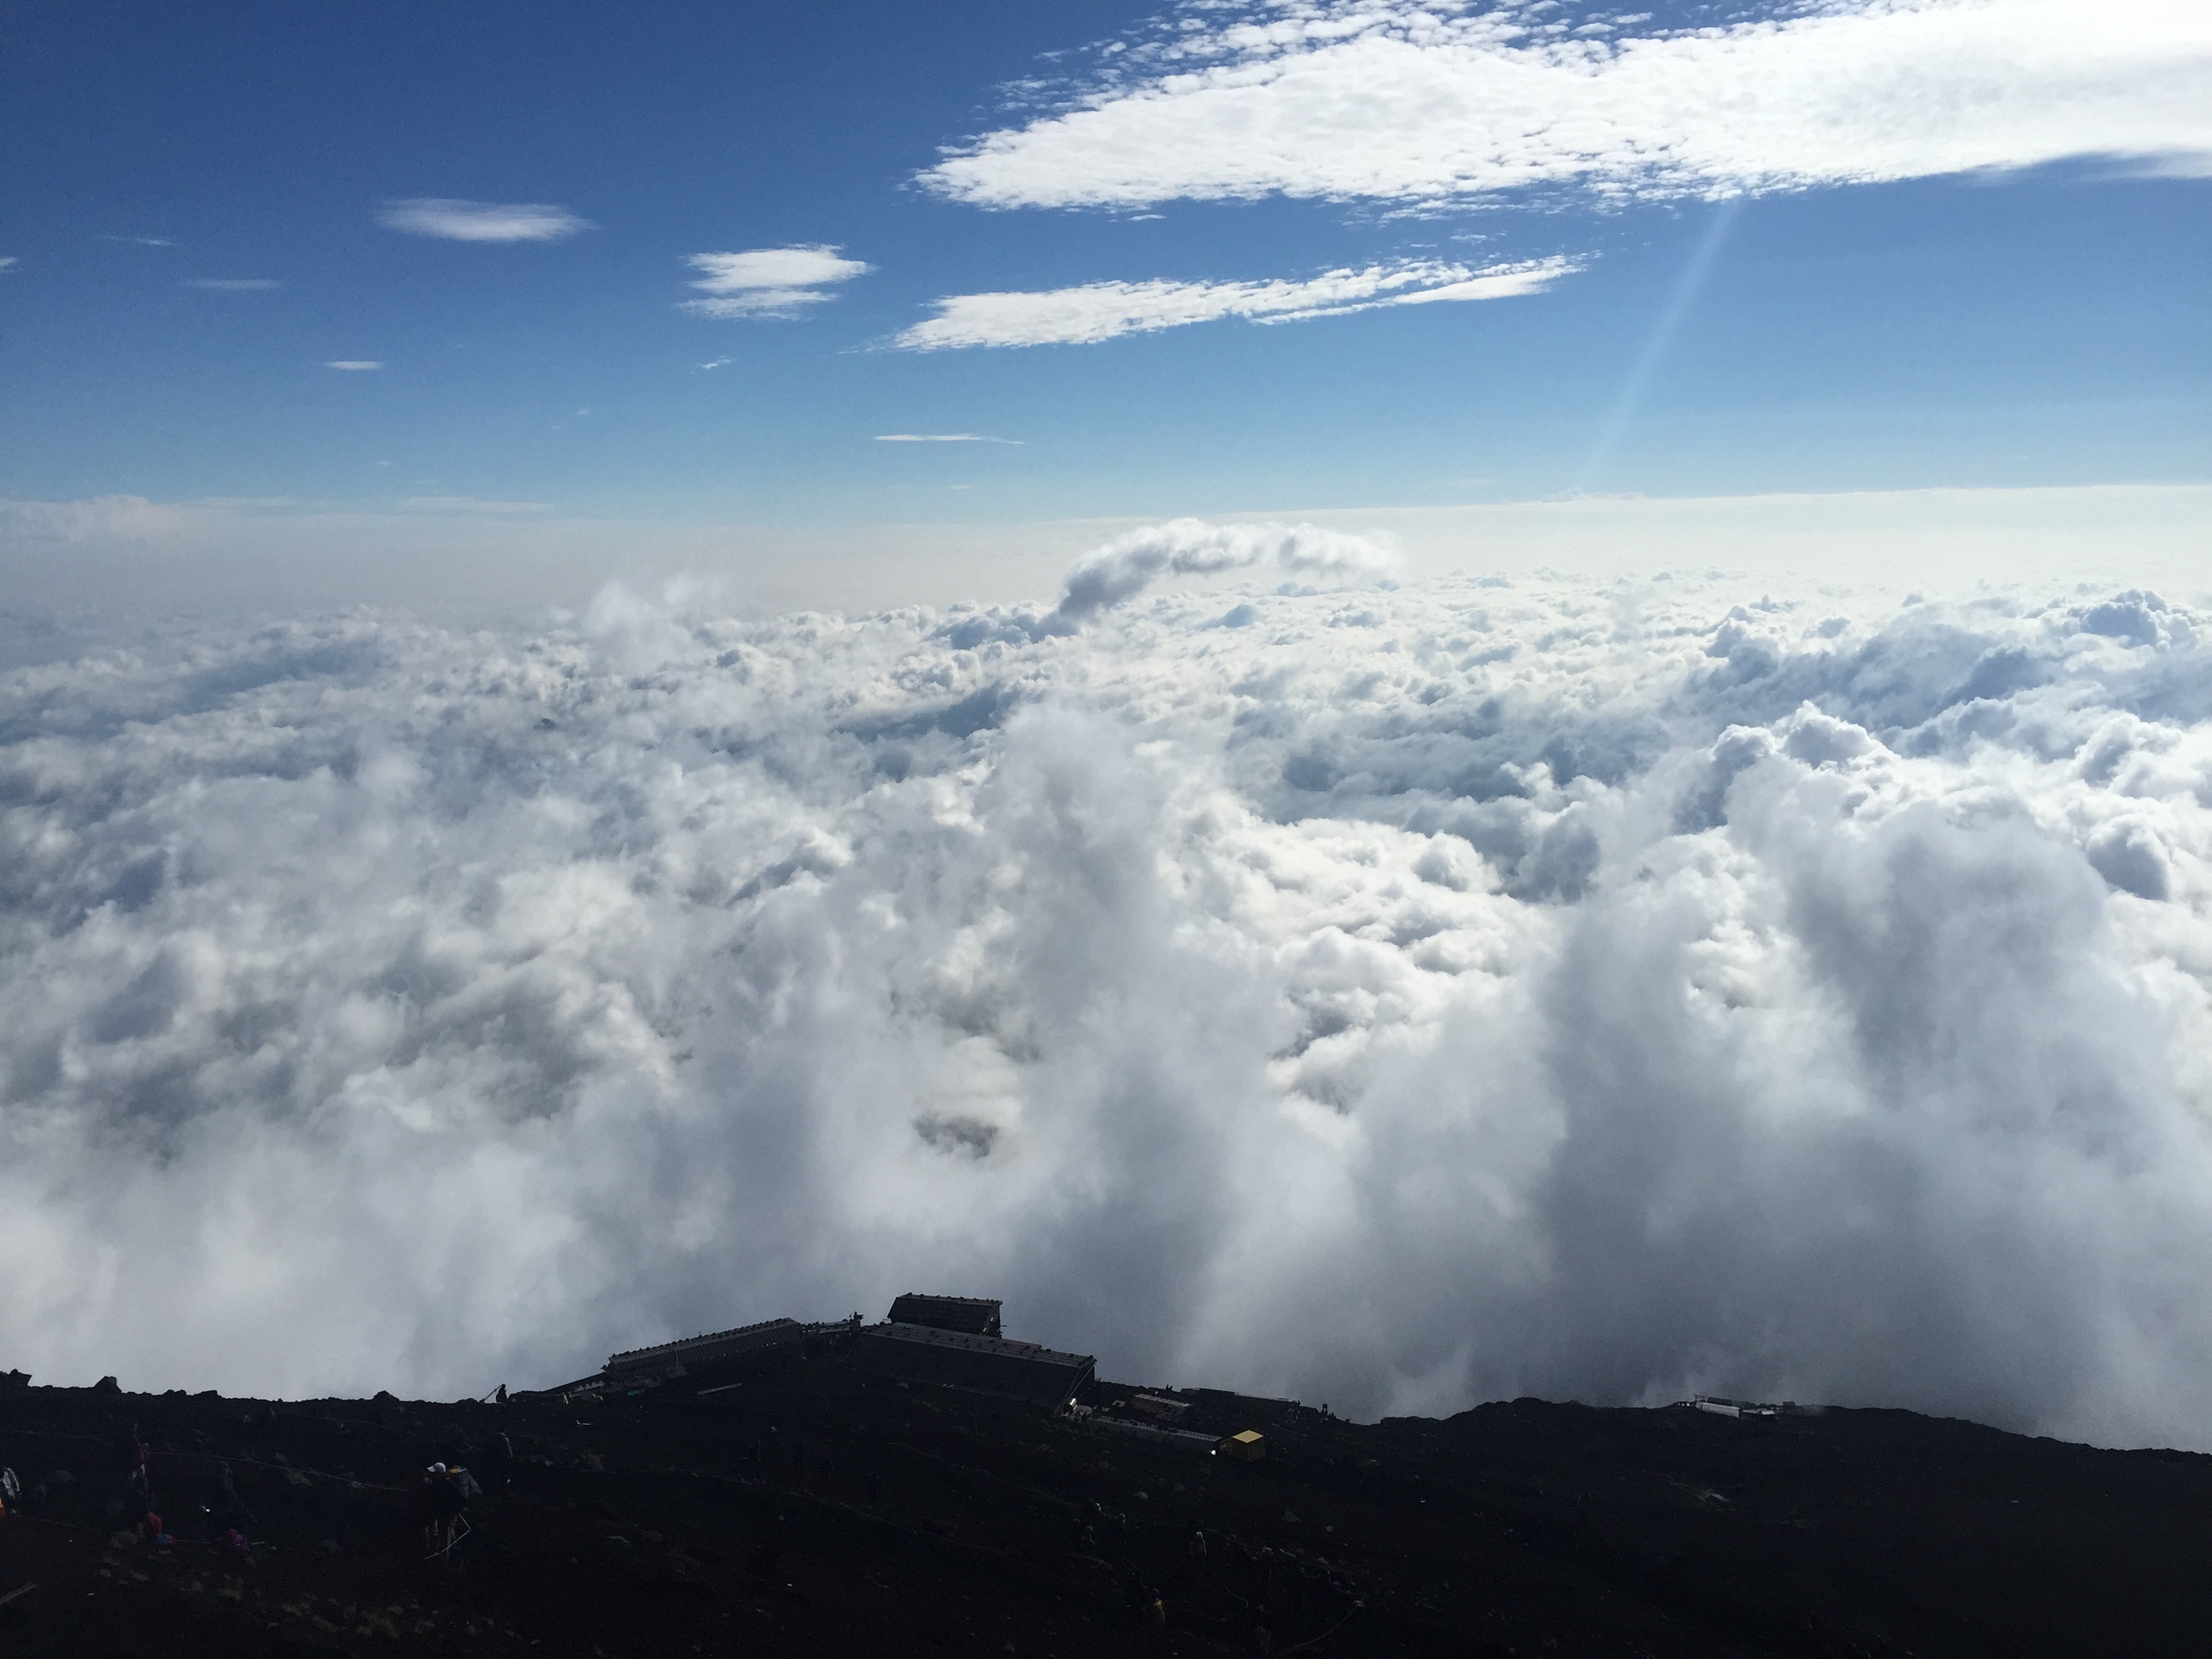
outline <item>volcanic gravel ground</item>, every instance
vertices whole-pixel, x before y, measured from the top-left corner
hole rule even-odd
[[[1016,1655],[1287,1653],[1505,1655],[2203,1655],[2212,1644],[2212,1458],[2171,1452],[2109,1452],[1885,1410],[1729,1419],[1685,1409],[1602,1410],[1522,1400],[1452,1417],[1355,1425],[1285,1403],[1194,1392],[1185,1427],[1264,1432],[1269,1453],[1257,1464],[1113,1434],[1016,1402],[864,1376],[843,1366],[834,1339],[618,1401],[443,1404],[391,1400],[276,1402],[37,1387],[0,1393],[0,1456],[27,1488],[0,1527],[0,1656],[208,1655]],[[425,1560],[408,1486],[434,1459],[468,1465],[488,1486],[453,1560]],[[151,1444],[155,1504],[176,1540],[162,1547],[124,1528],[131,1425]],[[250,1551],[223,1547],[209,1513],[225,1462],[252,1518]],[[1102,1382],[1085,1399],[1109,1407],[1134,1390]]]

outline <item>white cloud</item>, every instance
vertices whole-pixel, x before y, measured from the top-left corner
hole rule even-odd
[[[562,239],[592,228],[592,222],[559,206],[539,204],[494,204],[451,198],[410,198],[388,202],[377,216],[386,228],[416,235],[468,242],[544,241]]]
[[[1898,179],[2094,158],[2198,175],[2212,170],[2212,10],[2193,0],[1837,0],[1813,8],[1778,7],[1730,25],[1639,35],[1596,13],[1587,27],[1551,2],[1473,11],[1407,0],[1286,0],[1285,3],[1186,4],[1158,36],[1108,58],[1114,72],[1063,111],[986,137],[921,175],[928,189],[982,206],[1135,206],[1176,198],[1251,198],[1270,194],[1431,204],[1510,190],[1584,188],[1614,198],[1723,194]]]
[[[247,292],[275,290],[282,285],[276,280],[263,278],[240,278],[223,279],[203,278],[189,280],[185,285],[198,289],[222,292]]]
[[[970,433],[954,434],[877,434],[875,441],[905,443],[955,443],[975,442],[1015,446],[1018,447],[1025,441]]]
[[[352,372],[366,372],[380,370],[385,366],[381,362],[372,360],[332,360],[325,363],[325,367],[336,370]]]
[[[1319,594],[1156,591],[1042,638],[990,611],[738,621],[610,591],[573,628],[458,628],[376,616],[193,630],[0,677],[0,1345],[40,1378],[301,1395],[335,1389],[452,1395],[571,1375],[616,1346],[757,1317],[878,1307],[915,1279],[1004,1297],[1021,1334],[1099,1353],[1109,1373],[1284,1392],[1363,1415],[1531,1393],[1625,1402],[1712,1392],[1907,1406],[2106,1441],[2212,1443],[2212,617],[2144,593],[2009,591],[1903,609],[1690,577],[1648,587],[1525,580]]]
[[[728,365],[734,360],[726,356],[696,365],[700,370],[710,372]]]
[[[1554,258],[1479,268],[1426,259],[1336,270],[1310,279],[1215,283],[1108,281],[1054,290],[965,295],[938,300],[938,315],[899,333],[890,343],[901,349],[929,350],[972,347],[1097,343],[1134,332],[1146,332],[1233,317],[1272,323],[1343,314],[1387,306],[1495,299],[1534,294],[1582,267],[1571,258]]]
[[[715,319],[790,317],[831,296],[822,290],[868,272],[872,268],[864,262],[842,258],[835,246],[814,245],[693,255],[687,262],[703,275],[690,285],[710,297],[684,302],[683,308],[696,315]]]
[[[0,272],[14,270],[19,263],[17,256],[0,256]]]
[[[1375,539],[1304,524],[1218,524],[1187,518],[1131,531],[1084,556],[1069,572],[1060,604],[1042,626],[1053,632],[1078,625],[1103,611],[1123,604],[1165,575],[1214,575],[1226,571],[1266,568],[1334,581],[1364,581],[1386,575],[1398,566],[1396,555]]]
[[[367,619],[202,635],[0,679],[0,1063],[9,1098],[0,1224],[14,1277],[0,1341],[52,1381],[117,1370],[142,1385],[461,1389],[559,1376],[626,1341],[757,1316],[872,1304],[917,1273],[1006,1295],[1027,1334],[1096,1346],[1115,1371],[1278,1389],[1365,1413],[1526,1391],[1620,1401],[1714,1390],[1906,1404],[2103,1438],[2212,1441],[2212,1295],[2190,1269],[2212,1240],[2212,1012],[2195,976],[2212,890],[2212,720],[2202,617],[2134,593],[1852,615],[1792,592],[1734,609],[1726,586],[1684,580],[1656,591],[1469,582],[1392,593],[1156,597],[1070,638],[1018,638],[915,614],[738,624],[608,593],[577,633],[476,633]],[[148,1267],[95,1283],[94,1240]],[[1317,1330],[1315,1299],[1357,1313]]]

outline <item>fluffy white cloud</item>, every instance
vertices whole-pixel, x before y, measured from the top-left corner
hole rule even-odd
[[[1372,539],[1304,524],[1289,526],[1270,523],[1218,525],[1188,518],[1132,531],[1083,556],[1069,573],[1061,599],[1046,623],[1054,628],[1079,624],[1103,611],[1123,604],[1159,580],[1169,575],[1212,575],[1228,571],[1263,568],[1341,582],[1381,578],[1396,567],[1396,556]]]
[[[331,360],[324,365],[331,369],[349,372],[371,372],[381,369],[385,365],[379,360]]]
[[[559,206],[539,204],[495,204],[451,198],[410,198],[388,202],[379,214],[379,222],[386,228],[415,235],[469,242],[544,241],[562,239],[593,227],[591,222]]]
[[[842,258],[835,246],[813,245],[726,252],[709,252],[691,256],[687,262],[703,275],[690,285],[708,294],[708,298],[684,302],[683,308],[696,315],[716,319],[792,316],[830,297],[823,289],[868,272],[872,268],[864,262]]]
[[[981,206],[1132,206],[1178,198],[1317,197],[1429,204],[1504,191],[1577,187],[1614,197],[1719,194],[1906,179],[2093,157],[2200,173],[2212,169],[2212,10],[2192,0],[1834,0],[1814,7],[1774,6],[1729,25],[1636,33],[1638,21],[1565,11],[1552,0],[1482,9],[1409,0],[1208,1],[1183,6],[1158,36],[1107,57],[1110,72],[1065,110],[989,135],[921,175],[928,189]]]
[[[1505,298],[1540,292],[1559,277],[1581,268],[1573,259],[1553,258],[1479,268],[1425,259],[1340,270],[1303,281],[1201,283],[1109,281],[1048,291],[991,293],[952,296],[937,301],[938,315],[899,333],[891,343],[905,349],[1096,343],[1133,332],[1152,331],[1230,317],[1278,322],[1348,313],[1383,306]]]
[[[572,626],[465,630],[369,616],[187,634],[0,676],[0,1345],[51,1381],[118,1373],[137,1386],[464,1391],[572,1375],[616,1346],[753,1317],[875,1307],[915,1282],[1006,1297],[1022,1334],[1098,1351],[1112,1373],[1282,1390],[1364,1414],[1527,1392],[1620,1401],[1717,1392],[1905,1405],[2106,1440],[2212,1440],[2212,619],[2142,592],[2015,593],[1863,612],[1814,592],[1743,595],[1717,578],[1636,586],[1474,580],[1351,592],[1153,591],[1056,635],[994,611],[738,622],[611,591]],[[1173,526],[1076,571],[1206,567],[1237,550]]]

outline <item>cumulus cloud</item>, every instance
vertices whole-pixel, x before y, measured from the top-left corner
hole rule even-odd
[[[1060,600],[1048,624],[1070,627],[1130,599],[1162,577],[1173,574],[1207,574],[1258,568],[1339,581],[1375,579],[1396,568],[1394,554],[1371,539],[1304,524],[1292,526],[1269,523],[1218,525],[1187,517],[1132,531],[1083,556],[1069,573]]]
[[[1207,0],[1182,6],[1156,36],[1117,44],[1106,74],[1056,112],[982,137],[921,175],[938,194],[988,207],[1135,206],[1169,200],[1283,195],[1423,204],[1522,190],[1587,190],[1610,198],[1724,195],[2014,168],[2083,157],[2200,175],[2212,170],[2212,12],[2190,0],[1845,0],[1814,7],[1768,5],[1727,26],[1661,29],[1642,16],[1563,9],[1550,0],[1476,10],[1405,0]]]
[[[592,228],[592,222],[562,207],[541,204],[496,204],[453,198],[408,198],[387,202],[378,216],[379,222],[388,228],[418,236],[469,242],[513,242],[558,240]]]
[[[202,278],[189,280],[185,285],[198,289],[219,292],[249,292],[273,290],[281,287],[280,283],[274,279],[260,278]]]
[[[866,262],[844,258],[833,246],[812,245],[693,255],[686,262],[703,275],[690,285],[710,297],[684,302],[684,310],[710,319],[788,318],[832,296],[825,290],[872,270]]]
[[[1109,281],[1053,290],[976,294],[939,299],[936,316],[900,332],[891,343],[900,349],[930,350],[968,347],[1096,343],[1133,332],[1146,332],[1231,317],[1275,322],[1346,314],[1378,307],[1513,297],[1539,292],[1581,266],[1574,259],[1557,257],[1480,268],[1427,259],[1336,270],[1310,279],[1212,283]]]
[[[1903,608],[1706,580],[1275,591],[1260,571],[1237,594],[1166,586],[1094,608],[1079,634],[1035,632],[993,611],[728,621],[698,599],[610,592],[569,624],[462,629],[373,615],[173,634],[0,678],[0,1346],[45,1378],[234,1389],[462,1392],[571,1376],[615,1347],[761,1316],[875,1308],[914,1283],[1004,1297],[1020,1334],[1097,1352],[1111,1374],[1281,1391],[1364,1416],[1528,1392],[1623,1402],[1712,1392],[1902,1405],[2108,1441],[2212,1444],[2212,618],[2164,595],[2013,592]],[[1164,531],[1072,576],[1213,566],[1241,555],[1205,531]]]
[[[324,365],[331,369],[349,372],[368,372],[380,370],[385,366],[380,360],[331,360]]]

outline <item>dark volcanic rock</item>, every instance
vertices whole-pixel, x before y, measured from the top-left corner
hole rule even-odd
[[[2200,1655],[2212,1621],[2203,1517],[2212,1514],[2212,1459],[2176,1453],[2102,1451],[1888,1411],[1729,1419],[1685,1410],[1599,1410],[1522,1400],[1435,1420],[1349,1425],[1285,1402],[1152,1389],[1184,1433],[1264,1432],[1268,1455],[1254,1464],[1208,1455],[1202,1441],[1105,1433],[1020,1403],[896,1383],[847,1369],[836,1339],[615,1401],[520,1395],[500,1406],[378,1401],[276,1402],[34,1388],[0,1393],[0,1464],[76,1474],[0,1519],[0,1656],[193,1655],[1018,1655],[1286,1653],[1448,1655]],[[426,1561],[410,1488],[432,1461],[465,1465],[483,1485],[454,1559]],[[153,1504],[174,1542],[129,1531],[133,1431],[152,1448]],[[221,1541],[234,1525],[253,1542],[243,1553]],[[1136,1392],[1102,1382],[1098,1404]]]

